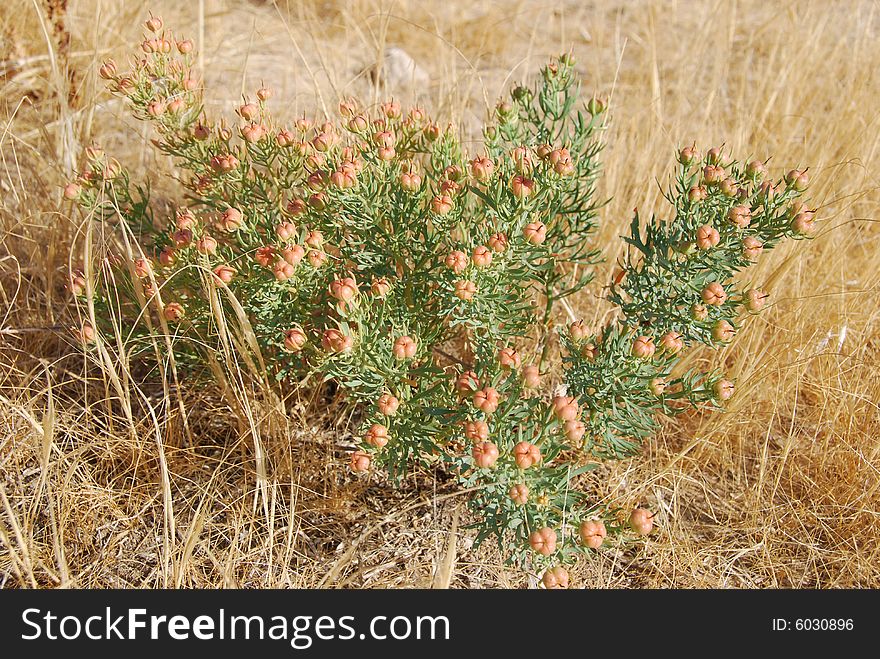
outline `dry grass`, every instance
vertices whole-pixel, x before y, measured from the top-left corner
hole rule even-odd
[[[499,91],[537,69],[549,54],[572,47],[590,92],[614,93],[602,192],[613,199],[604,211],[600,240],[611,263],[632,207],[665,213],[658,187],[681,143],[727,144],[735,154],[776,157],[770,165],[810,165],[823,229],[807,248],[784,247],[746,276],[769,287],[777,304],[747,327],[733,348],[692,358],[726,367],[739,380],[738,395],[726,412],[671,422],[634,460],[608,465],[582,485],[621,505],[646,502],[659,512],[659,531],[645,543],[611,549],[574,570],[578,582],[589,587],[880,587],[880,332],[878,189],[880,24],[877,3],[644,1],[637,2],[557,0],[407,2],[310,0],[284,6],[228,0],[188,3],[109,0],[9,0],[0,7],[0,460],[0,583],[7,586],[485,587],[526,585],[527,575],[504,567],[490,546],[473,553],[469,531],[454,527],[464,499],[439,473],[415,473],[401,490],[351,480],[336,466],[351,437],[343,403],[321,391],[295,392],[284,416],[263,390],[230,372],[230,388],[177,386],[154,373],[128,372],[122,359],[87,364],[64,331],[77,314],[63,290],[65,268],[82,243],[80,220],[60,200],[58,186],[75,166],[82,145],[94,139],[169,195],[168,162],[156,160],[147,147],[148,136],[99,88],[94,64],[110,54],[122,59],[148,8],[204,43],[203,66],[213,110],[231,107],[239,90],[253,90],[262,79],[280,91],[275,107],[291,115],[333,106],[341,95],[378,96],[366,73],[388,44],[405,48],[432,77],[428,88],[383,90],[404,101],[418,100],[472,132]],[[597,321],[606,309],[593,295],[583,294],[578,312]]]

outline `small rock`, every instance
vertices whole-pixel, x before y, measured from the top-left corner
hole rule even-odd
[[[390,47],[385,50],[381,67],[375,66],[370,71],[370,77],[374,84],[381,84],[391,88],[428,86],[431,78],[426,71],[416,63],[414,59],[404,50],[398,47]]]

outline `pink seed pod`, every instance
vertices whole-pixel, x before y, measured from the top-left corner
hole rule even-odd
[[[337,353],[345,353],[350,351],[353,346],[353,337],[346,335],[336,328],[331,328],[324,331],[322,335],[322,346],[325,351],[331,351]]]
[[[461,394],[469,394],[480,388],[480,382],[475,372],[470,370],[468,370],[459,375],[455,381],[455,389]]]
[[[567,440],[574,446],[580,446],[586,433],[586,427],[584,423],[577,419],[573,419],[564,422],[563,431]]]
[[[347,124],[348,130],[356,134],[364,134],[369,128],[369,123],[367,118],[362,115],[357,115],[350,118]]]
[[[440,193],[448,195],[451,197],[455,196],[460,192],[462,188],[461,184],[454,180],[449,179],[442,181],[440,187]]]
[[[711,164],[703,167],[703,180],[706,185],[716,185],[722,182],[726,177],[725,171],[721,166]]]
[[[678,162],[685,166],[689,166],[695,162],[700,160],[700,154],[695,145],[685,147],[680,150],[678,156]]]
[[[284,349],[288,352],[295,353],[301,351],[307,342],[307,336],[303,330],[300,327],[296,326],[285,331],[283,345],[284,343]]]
[[[153,271],[152,264],[148,259],[140,257],[134,260],[134,270],[137,277],[142,279],[150,277]]]
[[[542,577],[542,583],[546,589],[567,589],[569,586],[569,579],[570,579],[568,571],[563,566],[557,566],[547,569]]]
[[[597,348],[595,344],[590,342],[581,346],[579,353],[585,359],[589,361],[593,361],[595,359],[598,352]]]
[[[534,167],[531,151],[527,147],[521,146],[517,146],[511,152],[511,157],[515,165],[516,170],[519,174],[526,175],[532,171]]]
[[[522,199],[528,197],[534,193],[535,189],[535,183],[533,180],[522,175],[518,175],[511,179],[510,186],[513,195],[518,199]]]
[[[722,285],[717,282],[711,282],[702,290],[701,295],[702,299],[705,304],[719,306],[723,304],[727,299],[727,295]]]
[[[523,236],[528,242],[534,245],[541,245],[546,239],[547,230],[546,225],[540,222],[533,222],[526,225],[523,230]]]
[[[402,188],[408,192],[416,192],[421,188],[422,179],[419,174],[412,172],[405,172],[400,175],[399,181]]]
[[[255,261],[265,268],[268,268],[270,263],[275,260],[275,248],[270,245],[264,245],[263,247],[259,247],[254,254],[254,261]]]
[[[384,447],[389,442],[388,429],[384,425],[378,424],[372,424],[365,434],[364,439],[365,443],[380,449]]]
[[[698,303],[693,305],[690,310],[690,316],[693,320],[698,321],[703,321],[707,319],[709,314],[708,309],[703,305]]]
[[[809,186],[809,176],[806,170],[793,169],[786,173],[784,179],[786,186],[799,192],[803,191]]]
[[[487,423],[482,420],[473,420],[465,422],[464,426],[465,438],[473,442],[487,441],[489,434],[489,428]]]
[[[316,268],[320,268],[327,261],[328,257],[326,253],[317,249],[311,249],[307,255],[307,259],[312,267]]]
[[[323,235],[320,231],[316,230],[311,230],[307,235],[305,241],[306,245],[314,249],[319,249],[323,245],[324,241]]]
[[[468,267],[468,258],[466,254],[459,250],[455,250],[447,255],[444,261],[445,265],[455,273],[460,274]]]
[[[664,350],[672,354],[678,353],[684,346],[682,335],[679,333],[671,330],[662,336],[660,342],[660,347]]]
[[[336,140],[335,136],[329,132],[321,132],[311,140],[311,144],[315,151],[322,153],[327,152],[335,144]]]
[[[168,267],[173,265],[175,261],[175,248],[171,246],[166,246],[161,252],[158,259],[160,264],[163,266]]]
[[[284,282],[290,279],[295,273],[294,267],[282,259],[278,259],[272,267],[273,274],[276,280],[280,282]]]
[[[195,215],[188,209],[177,209],[175,216],[175,224],[178,230],[191,230],[196,226],[197,222]]]
[[[760,289],[751,289],[745,293],[745,305],[748,311],[752,313],[758,313],[765,305],[769,297],[770,296]]]
[[[265,102],[272,98],[275,92],[270,88],[266,87],[260,87],[256,92],[256,96],[260,101]]]
[[[492,253],[489,248],[483,245],[479,245],[472,251],[471,259],[474,265],[479,268],[484,268],[489,266],[492,261]]]
[[[508,495],[515,504],[520,505],[525,505],[528,503],[529,495],[529,488],[524,484],[517,484],[512,486],[508,491]]]
[[[554,171],[559,175],[564,177],[571,176],[575,170],[574,163],[570,157],[564,157],[555,162],[553,166]]]
[[[222,213],[220,220],[220,225],[222,229],[228,232],[233,232],[239,229],[243,226],[243,215],[237,208],[229,207]]]
[[[498,357],[498,362],[502,369],[510,370],[519,369],[521,362],[521,358],[517,350],[511,347],[506,347],[499,350]]]
[[[378,298],[383,298],[388,295],[391,289],[391,285],[387,278],[381,277],[373,281],[371,285],[371,291],[374,296]]]
[[[196,242],[196,248],[199,253],[207,255],[212,255],[216,253],[218,245],[217,241],[211,236],[206,234]]]
[[[335,187],[342,190],[347,190],[356,186],[357,180],[355,172],[350,168],[335,170],[330,176],[330,183]]]
[[[389,131],[380,131],[373,134],[373,142],[379,147],[390,148],[395,146],[395,137],[393,133]]]
[[[540,387],[541,383],[541,378],[539,370],[536,365],[528,365],[523,367],[521,374],[523,382],[523,386],[530,389],[536,389]]]
[[[487,415],[491,415],[496,411],[500,401],[500,395],[494,388],[489,387],[473,392],[472,401],[475,407],[483,412]]]
[[[650,380],[648,388],[654,396],[660,397],[664,392],[667,386],[666,382],[662,377],[657,377]]]
[[[748,163],[745,171],[746,175],[757,182],[761,181],[767,176],[768,172],[764,163],[758,160],[753,160]]]
[[[649,510],[642,508],[637,508],[631,512],[629,520],[630,527],[640,536],[647,536],[653,528],[653,515]]]
[[[633,356],[642,359],[649,359],[654,356],[656,348],[652,337],[644,336],[639,336],[633,341],[632,352]]]
[[[290,131],[286,129],[282,129],[276,134],[275,139],[277,145],[282,148],[288,148],[296,144],[296,136]]]
[[[587,103],[587,109],[590,114],[594,116],[601,114],[606,110],[607,106],[606,100],[596,97],[592,97]]]
[[[711,165],[719,165],[722,159],[722,151],[721,147],[713,147],[708,150],[706,156],[707,162]]]
[[[393,160],[396,156],[396,151],[394,147],[378,147],[377,153],[379,160],[386,162]]]
[[[476,287],[475,283],[469,280],[462,280],[455,282],[455,291],[454,293],[456,297],[464,301],[468,301],[472,300],[476,292]]]
[[[395,416],[401,402],[396,397],[388,393],[383,393],[377,401],[377,408],[380,414],[387,416]]]
[[[575,420],[580,414],[580,409],[576,397],[572,396],[555,396],[552,402],[553,412],[558,420],[564,422]]]
[[[476,180],[482,183],[486,183],[491,179],[494,172],[495,166],[493,161],[485,156],[481,156],[476,158],[469,163],[471,175]]]
[[[133,91],[135,86],[133,82],[130,78],[126,77],[122,77],[117,80],[115,85],[111,88],[116,92],[126,95],[128,95]]]
[[[193,236],[192,230],[188,229],[181,229],[172,233],[172,239],[174,242],[176,247],[183,248],[187,246],[192,242]]]
[[[329,292],[332,297],[342,302],[348,302],[358,295],[359,290],[356,282],[353,277],[343,277],[345,278],[333,280],[329,285]]]
[[[590,336],[590,330],[586,323],[582,320],[576,320],[569,325],[569,332],[573,341],[579,342]]]
[[[157,33],[161,30],[163,26],[163,22],[161,18],[152,16],[145,23],[146,29],[153,33]]]
[[[436,141],[440,136],[442,132],[439,126],[435,124],[429,124],[424,130],[424,135],[426,139],[430,142]]]
[[[721,401],[729,400],[733,395],[735,387],[732,381],[725,379],[721,379],[714,386],[714,393],[716,398]]]
[[[259,106],[253,103],[246,103],[238,108],[237,112],[246,122],[255,122],[260,116],[260,110]]]
[[[753,236],[748,236],[743,239],[743,250],[742,252],[744,257],[750,260],[754,260],[758,258],[762,252],[763,248],[763,243],[757,238]]]
[[[427,119],[427,115],[423,109],[419,107],[414,107],[409,110],[408,114],[408,118],[415,124],[419,124],[423,122]]]
[[[396,339],[392,348],[392,355],[399,361],[408,360],[413,358],[417,351],[417,344],[415,340],[408,336],[401,336]]]
[[[188,77],[183,81],[183,86],[186,91],[192,91],[198,88],[200,83],[196,78]]]
[[[557,535],[554,530],[548,527],[532,532],[529,537],[529,544],[533,551],[544,556],[551,556],[556,550]]]
[[[229,284],[232,280],[237,272],[236,269],[228,265],[224,264],[217,267],[213,270],[213,272],[217,280],[226,284]]]
[[[163,312],[163,316],[167,322],[178,322],[185,316],[185,309],[179,302],[171,302],[164,307]]]
[[[731,208],[727,214],[727,218],[730,223],[741,229],[748,227],[751,222],[752,217],[750,208],[746,205],[738,205]]]
[[[323,192],[317,192],[309,196],[308,202],[309,206],[317,210],[323,210],[326,206],[326,197]]]
[[[442,216],[448,214],[453,209],[454,205],[452,198],[448,195],[440,195],[433,198],[431,202],[431,209],[433,213]]]
[[[501,253],[506,250],[509,244],[507,236],[502,233],[495,233],[489,238],[488,245],[495,253]]]
[[[250,123],[241,128],[241,133],[244,140],[250,143],[257,143],[265,137],[267,133],[266,127],[261,124],[255,123]]]
[[[164,103],[160,101],[156,100],[149,103],[147,107],[147,113],[152,116],[158,117],[165,113],[166,107]]]
[[[89,321],[85,321],[79,328],[74,330],[74,332],[81,342],[86,344],[93,343],[96,338],[96,334],[95,330]]]
[[[68,289],[75,297],[80,297],[86,294],[87,290],[87,283],[83,273],[80,269],[69,272]]]
[[[292,222],[283,222],[275,227],[275,233],[279,240],[284,241],[288,241],[297,236],[297,228]]]
[[[193,126],[192,130],[194,138],[199,141],[203,141],[209,138],[211,134],[211,127],[200,122],[198,122]]]
[[[499,456],[498,447],[493,443],[486,440],[475,445],[472,450],[472,454],[475,464],[478,468],[490,468],[494,466]]]
[[[401,106],[397,101],[391,100],[381,105],[381,111],[388,119],[393,120],[399,119],[402,115]]]
[[[182,40],[177,42],[176,46],[179,53],[185,55],[191,53],[194,49],[194,45],[191,40],[187,39],[188,40]]]
[[[74,200],[78,199],[82,192],[81,186],[75,183],[68,183],[63,190],[63,197],[67,200]]]
[[[714,340],[721,343],[728,343],[735,337],[735,329],[729,321],[720,319],[713,325],[712,334]]]
[[[810,211],[801,211],[795,215],[791,222],[791,226],[792,230],[801,235],[810,235],[814,233],[816,228],[815,223],[814,213]]]
[[[707,190],[704,186],[700,185],[701,186],[695,186],[690,188],[688,192],[688,200],[692,203],[698,203],[704,201],[708,196]]]
[[[303,200],[298,198],[295,198],[290,200],[287,204],[286,209],[288,213],[294,216],[300,215],[306,212],[307,209],[306,204]]]
[[[525,441],[516,444],[513,451],[514,459],[518,468],[524,470],[529,468],[537,464],[541,461],[540,447]]]
[[[371,464],[371,456],[366,452],[358,450],[351,455],[350,466],[353,472],[362,473],[369,471]]]
[[[305,249],[300,245],[293,245],[293,246],[286,248],[281,251],[281,256],[286,262],[292,266],[296,266],[301,262],[305,255]]]
[[[603,521],[599,520],[589,520],[581,522],[578,531],[582,545],[592,549],[599,549],[607,536],[607,530]]]
[[[734,197],[738,194],[739,188],[735,181],[731,178],[727,176],[719,185],[719,191],[725,196],[730,198]]]
[[[463,170],[457,165],[451,165],[446,167],[443,171],[442,178],[446,180],[453,181],[457,182],[463,180],[464,174]]]
[[[103,63],[99,69],[99,76],[103,79],[107,80],[114,79],[117,73],[117,67],[115,62],[113,59],[109,59]]]

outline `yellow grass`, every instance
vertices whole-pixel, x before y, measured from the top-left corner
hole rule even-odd
[[[457,0],[415,2],[319,0],[286,3],[70,0],[63,16],[45,0],[9,0],[0,7],[0,552],[0,584],[10,587],[204,586],[491,587],[528,585],[528,575],[504,566],[491,546],[473,552],[461,495],[442,474],[415,472],[400,490],[352,479],[339,466],[351,439],[347,406],[313,391],[294,393],[285,416],[264,389],[237,373],[248,369],[234,354],[218,366],[228,386],[194,389],[166,374],[131,372],[115,350],[87,363],[66,330],[79,314],[63,288],[68,263],[81,259],[83,221],[60,197],[59,187],[78,164],[82,147],[94,140],[154,185],[158,199],[173,197],[172,165],[149,150],[149,134],[102,89],[95,65],[110,55],[123,62],[149,9],[200,43],[211,112],[227,111],[263,81],[278,90],[272,106],[283,116],[332,110],[342,95],[417,101],[472,135],[501,91],[539,68],[549,55],[571,49],[585,78],[585,93],[613,94],[601,192],[613,200],[603,211],[599,243],[611,265],[632,211],[667,213],[656,180],[665,181],[677,146],[695,141],[703,148],[723,143],[736,155],[773,158],[770,167],[809,166],[822,229],[813,243],[784,246],[745,276],[771,290],[776,304],[749,325],[730,349],[694,354],[693,361],[723,367],[739,381],[737,395],[723,414],[693,415],[671,423],[634,459],[605,466],[581,484],[597,496],[623,506],[644,503],[657,511],[659,530],[644,543],[612,547],[573,569],[575,584],[588,587],[880,587],[880,232],[877,227],[880,76],[880,24],[876,2],[669,1]],[[369,74],[386,46],[402,47],[431,75],[427,88],[374,88]],[[575,311],[597,324],[606,310],[595,287],[575,301]]]

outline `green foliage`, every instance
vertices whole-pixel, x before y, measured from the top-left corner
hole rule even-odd
[[[115,65],[101,67],[114,92],[126,97],[134,117],[151,123],[157,132],[156,148],[174,158],[187,199],[171,218],[155,214],[147,189],[134,187],[116,162],[94,148],[78,181],[64,190],[99,221],[114,226],[124,255],[108,258],[100,276],[87,287],[82,271],[71,273],[74,293],[91,296],[100,326],[81,331],[87,344],[111,333],[111,318],[123,318],[133,346],[150,347],[150,338],[168,332],[179,363],[196,365],[218,346],[218,323],[236,310],[221,288],[235,295],[254,331],[266,369],[282,389],[310,375],[340,384],[359,408],[364,441],[350,462],[357,473],[378,467],[397,480],[416,462],[440,465],[473,489],[479,541],[492,537],[512,560],[546,567],[602,544],[605,532],[624,533],[617,511],[593,504],[578,488],[578,477],[595,467],[597,459],[630,456],[658,427],[660,418],[727,398],[733,387],[717,373],[679,372],[681,350],[695,343],[714,345],[729,338],[744,306],[759,307],[764,297],[735,287],[732,278],[761,251],[812,227],[812,215],[793,203],[806,181],[804,172],[790,172],[784,185],[763,182],[764,165],[724,162],[713,149],[703,161],[686,148],[668,198],[675,214],[667,223],[654,218],[643,228],[637,212],[626,240],[631,249],[608,299],[620,307],[620,317],[604,328],[590,330],[580,322],[561,332],[567,394],[550,399],[540,381],[546,353],[536,364],[522,364],[524,347],[546,341],[556,303],[588,285],[599,254],[590,240],[600,206],[594,198],[606,111],[597,98],[582,106],[573,58],[566,54],[550,62],[534,87],[517,86],[485,129],[485,153],[468,154],[453,127],[440,128],[416,107],[405,113],[393,100],[369,110],[344,100],[338,122],[297,121],[288,128],[271,117],[268,89],[240,107],[236,130],[205,117],[201,91],[191,78],[192,55],[164,32],[146,40],[131,72],[118,76]]]

